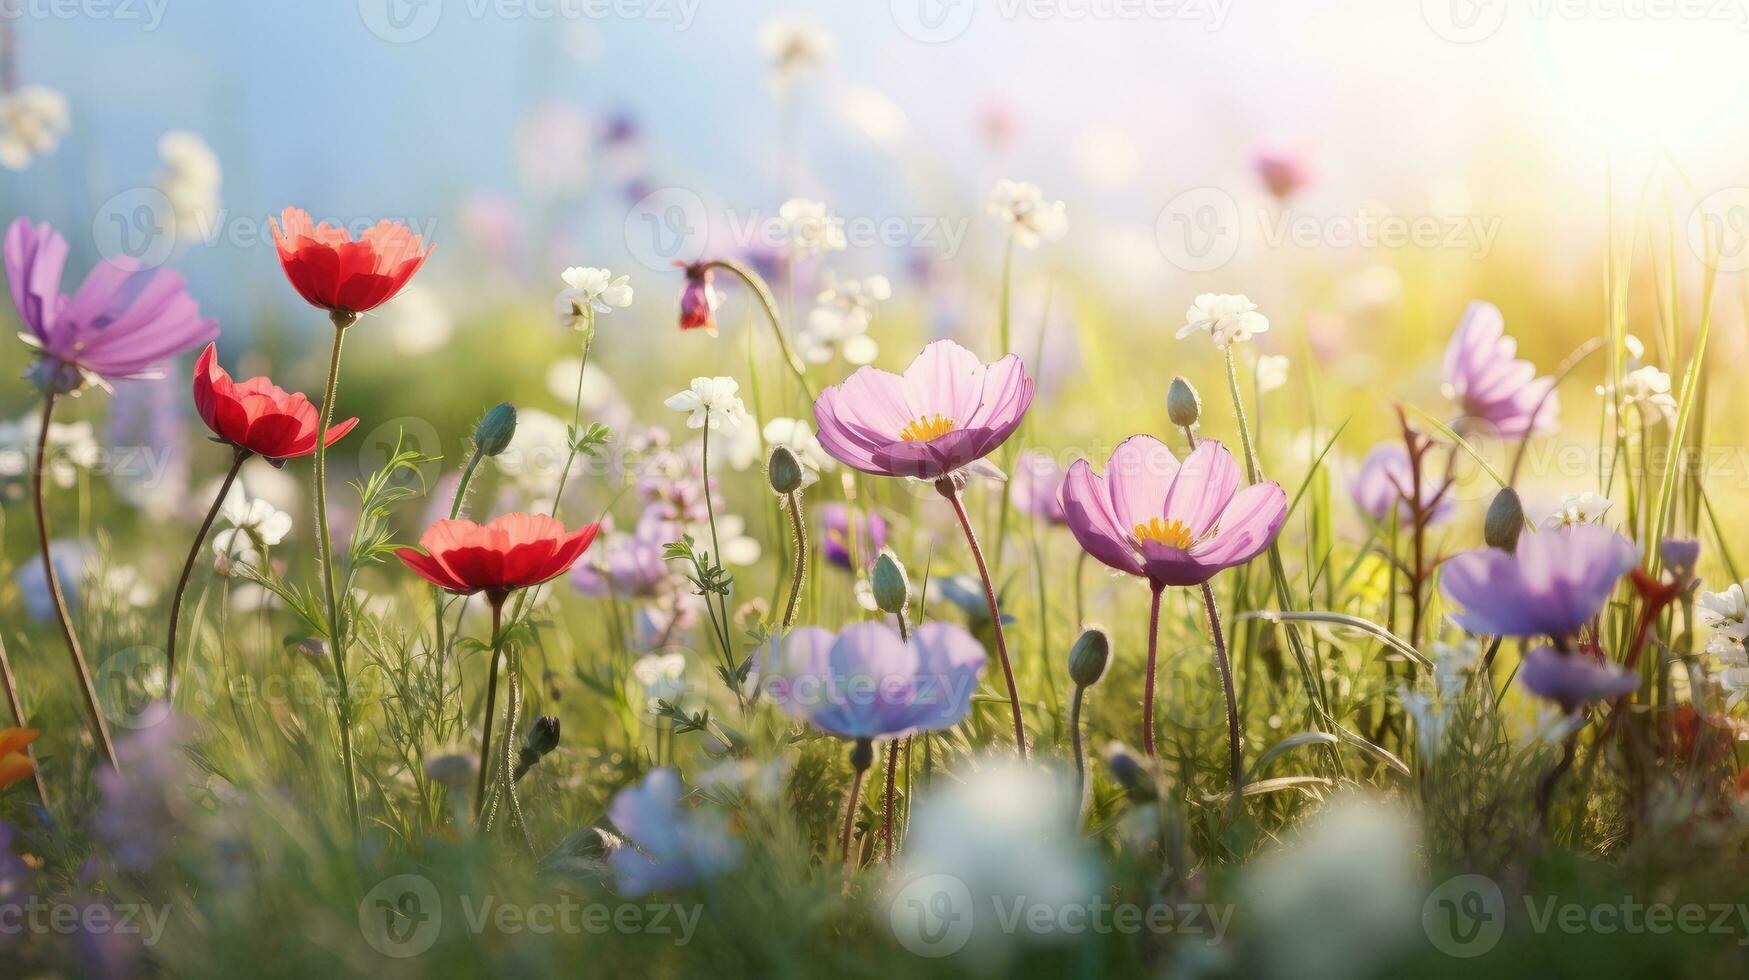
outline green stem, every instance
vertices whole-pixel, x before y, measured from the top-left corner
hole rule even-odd
[[[346,328],[356,321],[358,314],[337,310],[331,313],[334,335],[319,422],[313,465],[318,529],[318,550],[329,630],[329,641],[336,674],[338,697],[336,708],[350,821],[355,834],[360,830],[361,824],[351,732],[352,708],[346,667],[345,632],[336,585],[332,542],[327,509],[326,468],[327,435],[334,415],[343,342]]]
[[[1157,755],[1153,725],[1157,662],[1159,622],[1163,592],[1163,586],[1151,584],[1151,598],[1148,631],[1148,649],[1145,672],[1143,699],[1142,736],[1145,754],[1151,758]]]
[[[950,479],[937,483],[938,489],[950,502],[961,526],[973,556],[983,584],[999,659],[1010,700],[1017,749],[1022,760],[1027,756],[1027,746],[1015,676],[1009,656],[995,590],[983,553],[969,519],[958,489],[954,487]]]
[[[236,446],[233,461],[198,531],[183,567],[171,602],[166,651],[166,683],[173,704],[175,696],[176,669],[176,651],[179,617],[183,599],[193,569],[211,528],[243,464],[253,454],[248,450]]]
[[[792,492],[787,497],[787,508],[790,514],[795,553],[790,593],[780,627],[787,632],[793,626],[804,579],[806,574],[806,538],[804,521],[801,514],[801,501],[799,492]]]
[[[1201,587],[1214,649],[1214,659],[1222,682],[1227,710],[1230,745],[1230,765],[1234,799],[1238,799],[1243,780],[1242,743],[1241,726],[1237,705],[1234,684],[1218,609],[1212,589],[1206,581]]]
[[[97,696],[89,668],[72,625],[70,615],[52,558],[44,504],[43,484],[46,460],[46,452],[57,395],[51,391],[45,397],[33,471],[33,491],[37,527],[45,576],[56,611],[58,621],[78,678],[92,727],[111,767],[119,771],[118,759]]]
[[[738,261],[730,259],[714,259],[705,263],[705,268],[720,268],[738,277],[753,291],[765,312],[775,338],[786,364],[805,392],[810,402],[816,398],[816,393],[807,376],[805,364],[793,350],[784,335],[774,296],[761,276],[752,268]]]
[[[595,332],[593,309],[585,310],[586,325],[584,331],[584,340],[580,360],[578,379],[574,401],[573,422],[568,437],[568,452],[557,483],[551,515],[556,518],[559,510],[560,502],[571,469],[577,454],[576,441],[580,435],[581,421],[581,405],[586,369]]]

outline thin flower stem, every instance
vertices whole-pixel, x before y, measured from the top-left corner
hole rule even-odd
[[[706,269],[720,268],[738,277],[754,292],[765,312],[775,338],[786,364],[801,386],[811,403],[818,395],[807,377],[805,365],[792,349],[784,334],[775,299],[768,286],[758,272],[739,261],[724,258],[711,260],[704,263]]]
[[[193,569],[211,528],[243,464],[253,454],[248,450],[236,446],[233,461],[198,531],[182,570],[171,602],[166,651],[166,672],[169,695],[174,704],[176,688],[176,652],[179,619],[183,598]]]
[[[486,800],[486,789],[490,759],[491,735],[495,711],[500,659],[502,652],[499,640],[501,613],[506,595],[491,593],[487,597],[492,610],[493,621],[492,646],[489,663],[489,676],[485,702],[475,801],[475,816],[477,821],[481,818]]]
[[[1076,798],[1078,802],[1078,814],[1084,816],[1087,810],[1089,798],[1086,771],[1086,760],[1081,731],[1081,716],[1086,690],[1085,686],[1077,684],[1073,693],[1068,717],[1072,754],[1075,766],[1076,780]]]
[[[885,791],[882,816],[883,860],[889,865],[892,861],[894,852],[893,819],[895,804],[895,780],[899,750],[902,739],[891,739],[888,744],[885,780]]]
[[[1215,663],[1221,678],[1227,711],[1230,746],[1230,766],[1234,798],[1236,802],[1244,781],[1241,726],[1236,699],[1234,683],[1218,609],[1212,587],[1205,581],[1201,587],[1213,644]]]
[[[119,771],[118,759],[97,696],[91,674],[74,630],[66,602],[52,558],[44,504],[43,484],[51,420],[58,396],[51,391],[45,397],[33,471],[33,493],[42,564],[61,630],[79,680],[91,723],[111,767]]]
[[[1160,613],[1164,586],[1151,585],[1151,596],[1148,632],[1148,649],[1145,672],[1145,683],[1143,697],[1142,738],[1145,754],[1151,758],[1157,755],[1153,725],[1159,625]]]
[[[787,508],[790,512],[791,528],[794,540],[794,560],[791,589],[781,624],[782,630],[787,631],[793,626],[804,579],[806,574],[806,536],[804,520],[801,514],[801,500],[799,492],[792,492],[787,497]]]
[[[5,647],[3,639],[0,639],[0,681],[3,681],[7,698],[15,724],[19,727],[27,727],[24,712],[17,693],[17,685]],[[32,775],[38,795],[39,801],[46,814],[47,808],[47,796],[44,782],[34,754],[34,747],[27,745],[25,751],[32,768]]]
[[[594,312],[591,307],[585,311],[585,335],[580,360],[578,379],[574,400],[573,421],[570,432],[568,452],[557,483],[551,515],[557,518],[563,492],[572,466],[578,453],[576,443],[580,433],[584,379],[595,332]]]
[[[449,515],[450,520],[457,519],[478,464],[483,455],[482,448],[476,445],[460,475],[456,491],[453,497]],[[440,657],[447,654],[448,648],[445,638],[444,618],[449,604],[449,598],[442,588],[433,586],[435,613],[435,641],[434,649]]]
[[[345,629],[341,620],[327,507],[326,482],[326,443],[335,408],[343,342],[346,328],[356,321],[357,314],[336,310],[331,315],[334,333],[313,461],[317,518],[318,550],[329,630],[330,649],[335,668],[338,691],[336,709],[350,821],[355,834],[360,830],[361,824],[351,732],[352,707],[346,670]]]
[[[852,834],[865,775],[872,763],[873,757],[872,742],[868,739],[858,739],[852,749],[851,760],[854,772],[853,781],[847,797],[840,837],[840,844],[846,868],[855,868],[851,847]]]
[[[949,501],[963,530],[983,583],[999,659],[1010,700],[1017,747],[1020,757],[1024,759],[1028,755],[1020,701],[1014,674],[1008,652],[995,589],[981,548],[958,490],[950,481],[938,484],[938,488]]]
[[[1224,349],[1228,381],[1246,462],[1248,483],[1256,483],[1261,479],[1259,466],[1252,440],[1246,416],[1237,374],[1236,360],[1231,345]]]

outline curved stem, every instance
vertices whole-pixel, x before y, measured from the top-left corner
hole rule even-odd
[[[1236,802],[1243,783],[1242,737],[1233,679],[1217,605],[1211,586],[1205,581],[1202,586],[1202,592],[1213,643],[1216,666],[1222,681],[1227,710],[1230,746],[1230,766],[1234,798]]]
[[[342,348],[346,328],[356,321],[357,314],[335,310],[331,315],[334,333],[314,455],[314,487],[317,510],[318,551],[329,629],[330,649],[335,668],[338,693],[336,709],[350,820],[355,834],[361,825],[351,733],[352,710],[345,658],[345,630],[340,614],[326,496],[326,443],[335,408]]]
[[[1248,483],[1257,483],[1260,479],[1259,466],[1248,425],[1237,375],[1236,361],[1231,345],[1225,349],[1225,359],[1230,392],[1235,411],[1247,468]]]
[[[999,659],[1010,700],[1017,747],[1020,757],[1025,759],[1027,752],[1026,740],[1016,682],[1008,652],[995,590],[983,553],[957,488],[953,488],[951,483],[941,483],[937,487],[949,501],[963,530],[983,583]]]
[[[490,752],[492,727],[495,713],[501,647],[498,641],[498,635],[500,631],[502,606],[506,596],[498,594],[488,594],[488,600],[492,609],[493,623],[493,644],[489,661],[489,676],[485,702],[475,801],[475,815],[477,821],[482,814],[486,800],[486,787],[491,757]]]
[[[1150,757],[1156,756],[1153,720],[1159,625],[1163,586],[1152,585],[1148,633],[1148,648],[1143,699],[1142,736],[1145,754]]]
[[[738,277],[754,292],[765,312],[775,338],[786,364],[811,401],[817,396],[807,376],[805,365],[792,349],[784,335],[775,299],[761,276],[752,268],[738,261],[730,259],[714,259],[704,263],[705,269],[720,268]]]
[[[460,509],[465,498],[473,476],[483,454],[477,444],[460,474],[450,510],[449,517],[452,521],[458,518]],[[440,657],[448,653],[445,637],[444,617],[447,610],[448,600],[446,593],[440,588],[433,586],[435,613],[435,642],[434,650]]]
[[[555,492],[551,516],[557,517],[563,492],[572,466],[578,453],[576,443],[580,435],[584,379],[595,332],[593,308],[586,311],[585,335],[580,360],[578,381],[574,401],[573,422],[568,435],[569,446],[566,459],[560,473]]]
[[[175,654],[181,605],[192,571],[209,532],[243,464],[253,453],[238,446],[234,451],[234,460],[221,485],[214,500],[199,529],[183,567],[171,602],[166,651],[166,669],[168,690],[173,705],[175,700],[176,664]]]
[[[43,482],[52,415],[58,396],[52,392],[45,396],[33,471],[33,494],[42,564],[61,630],[73,663],[74,670],[80,681],[82,692],[93,729],[111,767],[119,771],[117,756],[97,696],[90,672],[72,625],[67,605],[51,555],[49,534],[44,507]]]
[[[782,630],[788,631],[793,625],[804,578],[806,573],[806,540],[805,525],[801,512],[801,502],[799,492],[793,492],[787,496],[787,508],[790,513],[795,552],[790,593],[781,623]]]

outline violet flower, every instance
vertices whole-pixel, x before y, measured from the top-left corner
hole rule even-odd
[[[1269,481],[1239,489],[1243,474],[1227,449],[1218,441],[1203,439],[1181,464],[1166,445],[1149,435],[1134,435],[1113,451],[1102,478],[1084,458],[1073,463],[1062,487],[1062,503],[1070,530],[1087,553],[1114,569],[1148,579],[1155,587],[1200,585],[1224,569],[1246,563],[1266,549],[1286,519],[1287,497],[1281,485]]]
[[[1065,473],[1048,452],[1037,450],[1030,450],[1020,454],[1016,459],[1009,489],[1011,501],[1019,511],[1047,525],[1064,525],[1068,521],[1060,498]]]
[[[102,261],[92,269],[74,297],[59,292],[69,248],[64,238],[45,222],[35,225],[22,217],[11,224],[4,239],[4,256],[12,297],[26,330],[20,337],[39,351],[39,360],[26,374],[45,393],[63,394],[76,391],[88,382],[104,384],[111,380],[155,376],[158,364],[218,337],[218,322],[200,318],[198,304],[186,293],[181,275],[167,269],[146,270],[127,259]]]
[[[1505,336],[1503,316],[1497,307],[1477,300],[1469,305],[1446,350],[1444,365],[1444,389],[1446,396],[1458,404],[1464,416],[1459,426],[1483,423],[1502,438],[1518,439],[1555,430],[1559,405],[1552,377],[1537,377],[1534,364],[1516,357],[1516,340]]]
[[[993,452],[1017,429],[1031,403],[1034,386],[1019,357],[1012,354],[986,366],[973,353],[948,339],[929,343],[901,376],[864,366],[839,385],[827,388],[813,405],[823,449],[846,465],[869,474],[937,481]]]
[[[1562,643],[1601,611],[1620,577],[1636,566],[1639,554],[1631,541],[1614,531],[1588,524],[1549,529],[1520,537],[1514,554],[1490,547],[1461,553],[1448,561],[1441,577],[1441,587],[1446,596],[1464,609],[1453,618],[1470,633],[1509,636],[1548,636]]]
[[[192,735],[192,723],[161,701],[146,705],[137,716],[144,726],[116,741],[118,766],[97,769],[95,779],[101,798],[95,818],[95,830],[111,849],[117,866],[130,871],[142,871],[151,867],[196,814],[187,793],[195,775],[183,752]]]
[[[776,704],[795,717],[841,738],[864,740],[899,737],[950,727],[965,718],[987,656],[981,644],[959,625],[935,622],[916,628],[908,641],[887,623],[870,621],[849,625],[836,635],[820,627],[801,627],[774,639],[766,648],[762,683]]]
[[[616,873],[616,888],[623,897],[637,897],[650,892],[684,887],[732,867],[738,858],[738,847],[719,825],[703,815],[690,812],[681,805],[683,792],[678,773],[670,767],[651,770],[639,785],[622,789],[613,799],[606,814],[611,822],[635,847],[622,846],[613,850],[610,859]]]
[[[845,569],[851,568],[850,508],[842,503],[833,502],[822,505],[817,515],[822,529],[822,554],[827,562]],[[859,510],[855,516],[857,553],[861,556],[865,567],[871,567],[887,541],[887,524],[878,514],[868,510]]]
[[[1547,646],[1541,646],[1526,654],[1517,676],[1520,683],[1532,693],[1559,704],[1564,712],[1572,715],[1588,704],[1627,695],[1639,686],[1639,677],[1637,673],[1583,651],[1564,653]]]
[[[1372,521],[1382,525],[1387,522],[1394,504],[1400,526],[1407,526],[1413,517],[1411,503],[1414,482],[1408,450],[1400,440],[1384,441],[1373,448],[1364,458],[1350,482],[1349,490],[1356,507]],[[1424,476],[1419,493],[1421,507],[1433,506],[1428,525],[1432,526],[1450,516],[1456,503],[1448,493],[1433,501],[1439,493],[1438,481]]]

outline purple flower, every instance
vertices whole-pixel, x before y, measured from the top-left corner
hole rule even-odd
[[[154,376],[154,366],[218,337],[217,321],[200,318],[198,306],[185,290],[181,276],[169,270],[143,270],[130,260],[100,261],[72,298],[59,291],[69,245],[46,222],[35,226],[21,217],[9,227],[4,240],[4,257],[13,300],[27,331],[26,341],[41,352],[38,362],[27,374],[44,392],[63,393],[77,390],[87,382]]]
[[[1164,444],[1149,435],[1136,435],[1122,442],[1111,455],[1103,478],[1095,473],[1086,459],[1073,463],[1061,491],[1068,527],[1086,552],[1114,569],[1147,578],[1155,587],[1201,585],[1223,569],[1247,562],[1267,548],[1285,520],[1288,500],[1281,486],[1271,481],[1239,489],[1242,473],[1227,449],[1215,440],[1203,439],[1181,464]]]
[[[823,535],[822,552],[827,562],[846,569],[851,568],[850,535],[851,514],[847,505],[837,502],[824,504],[818,512]],[[887,523],[874,511],[859,511],[855,516],[857,553],[861,556],[865,567],[871,567],[887,540]]]
[[[773,639],[766,649],[762,683],[776,704],[795,717],[845,739],[869,739],[902,736],[950,727],[966,717],[986,656],[983,646],[959,625],[935,622],[916,628],[907,643],[894,627],[882,622],[861,622],[845,627],[837,636],[820,627],[803,627]]]
[[[1493,304],[1477,301],[1470,304],[1447,348],[1444,365],[1445,394],[1459,405],[1464,417],[1463,424],[1484,423],[1502,438],[1515,439],[1554,430],[1559,407],[1552,377],[1537,378],[1534,364],[1516,357],[1516,341],[1504,335],[1503,315]]]
[[[192,735],[192,724],[161,701],[146,705],[137,716],[143,726],[116,742],[120,769],[101,767],[94,776],[102,798],[95,818],[97,834],[111,846],[117,866],[137,872],[149,868],[194,814],[186,790],[195,775],[183,752]]]
[[[1406,525],[1412,518],[1410,500],[1414,481],[1408,452],[1403,442],[1387,441],[1374,447],[1363,460],[1350,483],[1350,493],[1358,509],[1376,523],[1387,523],[1393,504],[1397,510],[1399,525]],[[1424,473],[1419,493],[1421,506],[1433,506],[1430,524],[1440,522],[1450,515],[1455,505],[1448,493],[1434,503],[1434,498],[1439,491],[1438,482]]]
[[[669,767],[649,771],[641,784],[621,790],[613,799],[606,814],[615,827],[636,846],[621,846],[612,851],[610,859],[616,873],[617,890],[625,897],[635,897],[654,891],[680,888],[733,866],[739,850],[718,823],[681,806],[683,792],[678,773]]]
[[[1061,525],[1067,522],[1060,495],[1065,473],[1048,453],[1032,449],[1017,456],[1010,485],[1011,500],[1017,509],[1039,521],[1051,525]]]
[[[620,534],[610,537],[601,552],[600,562],[582,561],[575,566],[571,574],[572,585],[581,594],[599,598],[615,595],[630,598],[648,598],[660,594],[670,579],[670,570],[663,558],[664,543],[653,536]]]
[[[1034,386],[1018,356],[1008,355],[988,366],[955,342],[944,340],[929,343],[901,376],[864,366],[843,383],[826,389],[813,404],[822,448],[845,465],[870,474],[937,480],[995,451],[1018,427],[1032,400]]]
[[[1463,628],[1475,634],[1568,637],[1600,612],[1620,577],[1638,564],[1637,548],[1628,539],[1603,527],[1585,524],[1549,529],[1520,537],[1514,554],[1492,548],[1467,551],[1450,559],[1440,579],[1443,593],[1465,610],[1454,617]]]
[[[1589,703],[1622,696],[1636,689],[1640,680],[1637,674],[1618,665],[1583,652],[1562,653],[1548,646],[1540,646],[1526,655],[1517,676],[1520,683],[1534,694],[1557,703],[1570,715]]]

